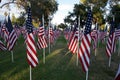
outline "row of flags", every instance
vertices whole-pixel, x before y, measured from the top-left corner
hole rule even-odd
[[[13,28],[12,25],[9,15],[8,17],[4,24],[1,27],[0,32],[1,37],[3,37],[4,38],[6,43],[7,43],[7,48],[1,40],[0,43],[0,50],[9,50],[9,51],[13,50],[13,48],[17,40],[21,33],[23,34],[25,40],[27,51],[27,59],[30,66],[34,68],[35,67],[38,65],[38,61],[36,47],[34,37],[37,31],[38,40],[37,45],[38,49],[44,48],[48,47],[47,42],[48,44],[48,38],[50,38],[50,42],[53,43],[54,43],[55,39],[60,35],[60,31],[53,31],[52,27],[50,27],[48,31],[45,34],[44,26],[42,25],[41,24],[39,28],[36,32],[36,29],[35,31],[32,24],[31,11],[30,7],[28,7],[27,14],[28,12],[28,16],[26,22],[26,28],[24,27],[20,28],[22,29],[17,28]],[[73,31],[70,31],[64,32],[67,40],[68,40],[68,48],[73,54],[78,53],[78,56],[80,61],[82,65],[83,70],[86,72],[88,72],[88,69],[90,65],[90,52],[91,40],[95,41],[94,42],[94,46],[93,44],[94,50],[97,46],[97,43],[99,39],[103,39],[107,34],[106,32],[98,32],[97,30],[93,30],[91,33],[92,18],[92,14],[91,10],[89,10],[87,18],[86,25],[84,33],[80,32],[79,31],[78,26],[77,24],[73,25],[75,26]],[[108,37],[106,48],[106,52],[108,56],[108,57],[112,55],[111,54],[115,49],[115,40],[117,35],[117,38],[120,34],[120,30],[114,30],[114,29],[112,25],[109,36]],[[47,34],[47,38],[46,36]],[[80,47],[79,45],[80,43]]]
[[[10,20],[10,17],[9,16],[5,19],[9,19],[9,20],[9,25],[6,21],[8,21],[8,20],[5,20],[5,23],[3,24],[1,24],[0,31],[0,36],[2,40],[1,41],[6,48],[6,49],[10,51],[14,49],[13,48],[12,46],[11,49],[7,49],[9,48],[7,47],[11,45],[11,43],[14,43],[12,44],[14,46],[18,38],[22,35],[24,38],[26,43],[27,33],[28,33],[26,27],[26,26],[21,27],[14,25],[13,27],[12,24]],[[49,41],[49,33],[50,35],[50,39],[51,37],[50,41],[52,45],[56,39],[60,36],[60,33],[61,31],[57,29],[53,29],[52,26],[50,29],[46,30],[44,28],[41,24],[39,27],[40,28],[33,28],[33,32],[32,32],[35,37],[37,36],[38,41],[36,45],[38,49],[44,48],[48,46],[47,45]],[[7,26],[8,26],[10,30],[8,30]],[[10,29],[10,24],[12,26]],[[10,45],[8,42],[8,41],[10,41]],[[12,30],[14,31],[11,31]]]
[[[108,57],[108,59],[115,50],[116,45],[115,44],[116,41],[120,35],[120,29],[115,30],[114,28],[115,26],[114,27],[114,22],[111,22],[111,26],[109,34],[106,32],[95,30],[91,31],[92,19],[92,14],[91,10],[89,10],[86,23],[85,28],[85,29],[84,33],[80,31],[78,31],[78,24],[76,28],[76,24],[75,23],[74,28],[73,30],[67,29],[64,30],[64,34],[67,41],[68,39],[68,48],[73,54],[77,53],[80,61],[82,65],[82,67],[84,71],[84,72],[88,72],[88,69],[90,65],[90,50],[92,39],[93,41],[93,49],[95,50],[97,47],[98,41],[102,41],[106,38],[107,38],[106,49],[106,53]],[[120,79],[116,79],[114,80],[118,80]]]
[[[22,36],[24,37],[27,50],[27,59],[30,66],[31,64],[31,67],[36,67],[36,66],[38,63],[36,48],[36,46],[39,50],[40,49],[48,47],[49,37],[50,39],[51,44],[53,44],[55,40],[59,37],[60,33],[60,30],[56,29],[54,31],[52,27],[51,27],[47,30],[45,30],[43,25],[40,25],[38,29],[37,28],[33,28],[31,15],[31,10],[29,6],[27,12],[28,16],[26,22],[26,26],[22,27],[17,27],[19,26],[15,25],[14,28],[12,24],[9,16],[6,17],[5,23],[1,25],[0,29],[0,33],[1,39],[2,39],[4,40],[0,40],[0,50],[6,51],[4,50],[12,51],[14,47],[17,44],[15,44],[19,38],[20,35],[24,35]],[[36,44],[34,38],[35,37],[36,37],[36,35],[38,40]],[[50,38],[49,36],[50,34]]]

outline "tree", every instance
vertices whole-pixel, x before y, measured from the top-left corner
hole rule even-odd
[[[117,5],[115,5],[113,6],[111,11],[114,16],[115,20],[115,23],[117,27],[120,23],[120,4]]]
[[[49,21],[48,20],[49,15],[53,15],[58,9],[58,4],[56,0],[29,0],[31,4],[32,15],[32,19],[33,18],[37,20],[40,19],[40,22],[43,14],[44,14],[45,18],[45,21]],[[26,0],[8,0],[6,1],[10,1],[9,2],[2,5],[1,7],[5,6],[3,5],[16,4],[18,8],[19,9],[24,9],[26,12],[27,8],[27,4]]]
[[[57,4],[56,0],[30,0],[30,3],[33,3],[31,4],[32,8],[31,6],[32,13],[32,17],[37,20],[37,19],[41,19],[39,20],[42,21],[41,18],[42,20],[42,16],[44,13],[45,19],[47,22],[48,20],[49,15],[53,15],[58,9],[58,2]],[[26,5],[25,0],[16,0],[17,2],[24,5],[23,7],[24,7],[26,11]]]
[[[69,12],[68,16],[63,20],[65,21],[63,22],[68,23],[72,25],[77,19],[77,23],[78,21],[79,15],[80,17],[82,22],[83,18],[84,20],[86,16],[86,7],[84,5],[80,4],[75,4],[74,7],[73,12]]]
[[[17,19],[16,18],[14,14],[12,14],[12,23],[15,24]]]
[[[67,26],[67,25],[62,23],[58,25],[58,29],[59,28],[65,29]]]

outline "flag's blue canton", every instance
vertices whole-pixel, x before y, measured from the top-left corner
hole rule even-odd
[[[74,31],[73,29],[74,32],[78,31],[78,26],[75,22],[74,27]]]
[[[114,22],[111,22],[110,31],[110,36],[115,30],[114,28],[115,26]]]
[[[43,27],[43,23],[42,25],[41,23],[39,27]]]
[[[32,30],[33,27],[32,24],[31,11],[30,7],[28,7],[28,11],[27,9],[28,15],[26,25],[27,30],[28,34],[33,32],[33,28]]]
[[[6,22],[6,26],[9,32],[10,33],[11,33],[13,29],[11,21],[9,15],[8,17],[8,21]]]
[[[84,34],[87,34],[91,32],[92,19],[92,13],[90,9],[88,12],[86,24],[85,30]]]

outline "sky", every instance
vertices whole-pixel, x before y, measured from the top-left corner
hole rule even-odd
[[[74,4],[78,3],[77,4],[81,1],[79,0],[57,0],[58,4],[59,4],[58,7],[58,11],[54,14],[52,22],[53,24],[57,24],[57,25],[64,22],[64,18],[68,15],[68,12],[72,12],[74,7]]]
[[[78,3],[77,4],[81,1],[79,0],[55,0],[57,1],[59,5],[58,6],[58,10],[53,16],[53,18],[52,23],[57,25],[64,22],[64,18],[68,15],[68,12],[72,12],[73,10],[74,4]],[[14,11],[16,17],[17,17],[19,12],[18,11],[15,7],[11,7],[13,8],[9,11],[10,10],[6,10],[3,8],[1,9],[0,7],[0,15],[5,16],[4,15],[4,13],[5,11],[11,14],[11,16]],[[6,2],[8,0],[2,0],[2,3],[1,1],[0,6]],[[11,5],[13,5],[12,3]],[[4,19],[3,17],[2,19]],[[0,17],[1,17],[2,16],[0,16]],[[0,20],[1,20],[1,19],[0,18]]]
[[[14,12],[16,18],[17,17],[19,16],[19,11],[16,7],[15,9],[15,5],[11,4],[9,5],[13,7],[9,10],[10,9],[6,9],[4,8],[5,6],[1,8],[0,7],[0,21],[3,21],[5,18],[4,12],[5,14],[5,12],[10,13],[11,16]],[[1,0],[0,6],[1,7],[1,5],[5,4],[5,3],[9,1],[7,0]]]

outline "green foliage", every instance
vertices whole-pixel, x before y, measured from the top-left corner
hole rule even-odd
[[[34,19],[39,19],[42,23],[42,16],[44,13],[45,23],[48,23],[48,20],[49,16],[54,14],[58,9],[58,4],[56,0],[28,0],[31,4],[32,16]],[[1,6],[6,6],[9,10],[10,6],[9,4],[12,4],[10,3],[17,5],[15,6],[19,9],[17,10],[22,10],[20,9],[24,10],[25,13],[26,13],[27,8],[28,4],[27,0],[8,0],[6,1],[9,1]],[[23,14],[22,15],[24,18],[25,16],[25,14]],[[17,22],[22,23],[20,21]],[[21,14],[20,15],[21,17]]]
[[[56,0],[30,0],[32,12],[32,17],[33,15],[34,19],[40,19],[41,20],[42,18],[43,13],[45,17],[45,21],[49,21],[48,20],[49,15],[53,15],[58,9],[58,4]],[[23,5],[26,11],[27,3],[25,1],[27,0],[15,0],[21,4],[23,4]],[[41,22],[42,22],[43,21],[41,21]]]
[[[58,28],[62,28],[63,29],[67,27],[67,25],[62,23],[58,25]]]
[[[13,13],[12,16],[12,23],[15,24],[17,19]]]
[[[25,23],[25,17],[23,16],[19,16],[21,17],[17,18],[16,23],[20,25],[21,26],[23,26]]]
[[[116,5],[112,7],[112,12],[115,17],[115,22],[117,27],[118,26],[120,22],[120,4]]]
[[[64,19],[65,24],[66,23],[73,24],[76,19],[78,23],[78,16],[80,16],[81,20],[85,19],[86,17],[86,7],[84,5],[80,4],[75,4],[74,7],[73,12],[69,12],[68,16]]]

